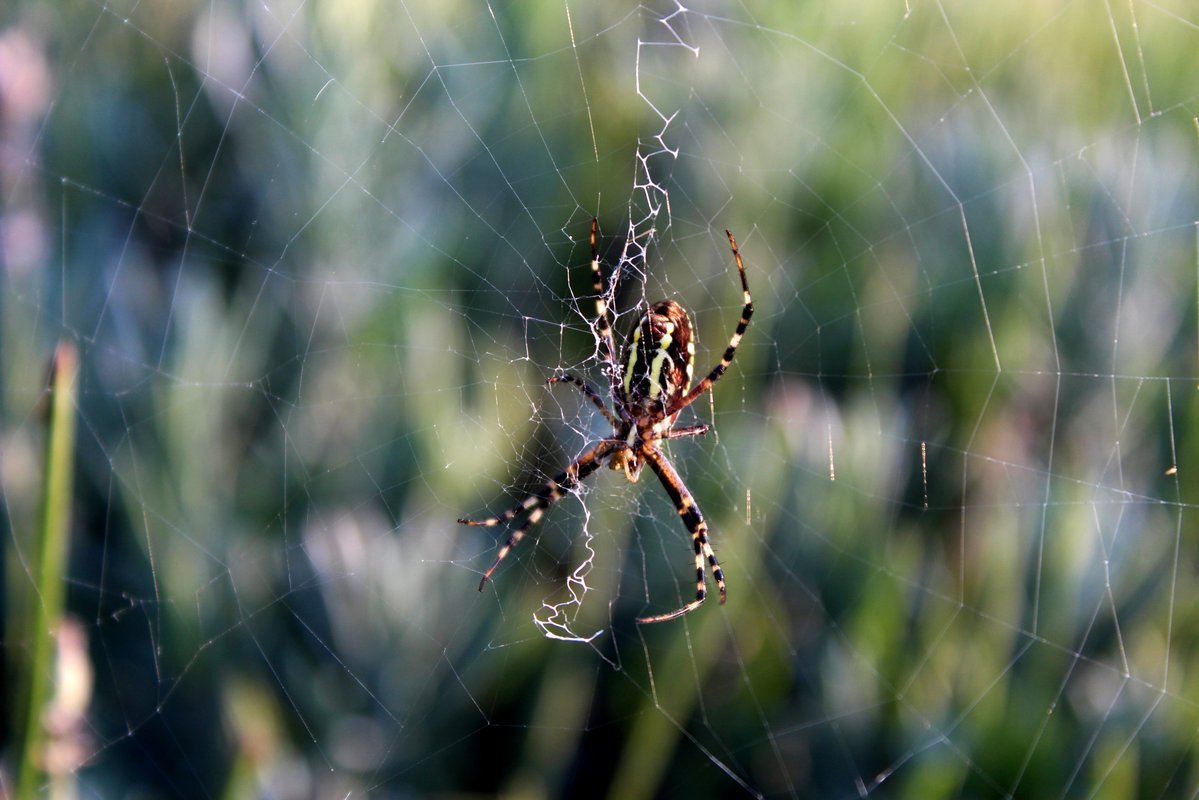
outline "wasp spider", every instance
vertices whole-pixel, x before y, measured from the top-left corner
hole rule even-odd
[[[713,572],[722,605],[727,597],[723,573],[708,539],[708,527],[695,500],[660,447],[661,441],[705,434],[710,426],[703,424],[672,428],[680,413],[721,378],[732,361],[754,310],[742,260],[732,233],[726,231],[743,290],[744,305],[739,322],[719,363],[692,389],[695,348],[693,326],[686,310],[671,299],[653,304],[634,329],[619,359],[597,251],[597,221],[593,219],[590,232],[591,269],[596,300],[596,330],[599,340],[599,355],[609,379],[613,409],[609,409],[596,391],[585,380],[567,373],[549,378],[548,383],[568,382],[576,386],[613,426],[613,437],[602,439],[559,474],[503,513],[483,520],[459,519],[460,524],[491,527],[505,525],[524,512],[528,515],[511,534],[480,581],[480,591],[510,551],[542,517],[546,509],[605,464],[614,470],[623,470],[629,482],[637,482],[644,465],[648,464],[663,486],[693,540],[696,575],[696,598],[672,612],[638,618],[637,623],[652,623],[674,619],[697,608],[706,598],[704,560]]]

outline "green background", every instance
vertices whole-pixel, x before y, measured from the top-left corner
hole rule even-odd
[[[1199,18],[1185,2],[628,4],[435,2],[147,3],[13,3],[0,12],[0,236],[0,455],[3,459],[5,717],[14,719],[32,663],[27,611],[48,596],[36,567],[47,361],[61,338],[77,344],[81,363],[66,609],[84,630],[94,689],[77,730],[81,756],[38,780],[39,793],[71,786],[82,796],[530,796],[1189,797],[1199,784],[1194,501],[1199,123]],[[718,360],[742,302],[723,229],[737,234],[758,309],[732,370],[679,424],[711,423],[716,431],[669,448],[710,522],[730,594],[677,622],[639,629],[632,618],[671,609],[690,592],[690,540],[649,472],[637,486],[606,470],[553,509],[480,595],[475,588],[503,533],[453,523],[499,511],[608,433],[581,395],[543,380],[565,368],[603,385],[596,359],[586,231],[598,215],[606,270],[620,269],[618,333],[629,330],[643,301],[673,297],[695,315],[701,371]],[[571,596],[587,588],[562,619],[589,644],[549,640],[534,620]],[[3,785],[11,786],[27,743],[15,721],[4,725]],[[646,257],[620,261],[631,224]]]

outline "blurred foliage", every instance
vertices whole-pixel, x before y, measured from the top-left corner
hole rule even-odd
[[[67,610],[84,624],[95,681],[88,754],[71,770],[81,796],[395,796],[470,793],[575,796],[1183,796],[1199,785],[1194,516],[1187,472],[1196,437],[1197,18],[1183,3],[1065,4],[804,3],[674,7],[566,3],[154,3],[16,3],[0,13],[0,400],[7,667],[19,673],[33,644],[12,617],[44,594],[34,564],[45,360],[64,336],[80,348],[79,429]],[[730,593],[680,622],[637,629],[631,619],[686,595],[690,542],[652,478],[635,487],[607,471],[553,510],[480,595],[474,591],[502,533],[454,526],[455,517],[498,511],[607,433],[584,400],[543,380],[563,368],[602,383],[591,328],[588,222],[600,217],[605,266],[617,264],[628,230],[662,195],[633,188],[639,153],[670,202],[654,219],[646,263],[629,263],[617,298],[622,332],[643,298],[676,297],[696,316],[701,367],[717,360],[741,303],[722,229],[738,234],[758,310],[732,370],[693,415],[717,433],[670,449],[710,522]],[[567,598],[567,576],[584,563],[589,589],[572,629],[600,633],[588,646],[547,640],[531,619]],[[11,721],[4,730],[3,787],[22,757]]]

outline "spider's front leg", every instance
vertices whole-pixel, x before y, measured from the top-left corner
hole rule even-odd
[[[511,550],[541,518],[548,507],[560,499],[601,466],[605,457],[616,446],[611,441],[603,441],[582,456],[553,479],[548,481],[514,506],[499,515],[480,520],[458,518],[458,523],[470,526],[492,527],[504,525],[523,512],[529,512],[529,516],[511,534],[499,551],[494,561],[484,574],[479,585],[480,593],[488,580]]]
[[[716,581],[721,605],[726,602],[726,587],[722,570],[707,537],[707,525],[697,504],[675,469],[661,452],[653,446],[646,446],[641,449],[642,456],[656,474],[673,503],[683,523],[692,535],[695,557],[696,581],[696,598],[674,611],[663,614],[637,618],[636,623],[643,624],[662,622],[677,618],[693,610],[703,603],[706,597],[704,561],[706,559]]]

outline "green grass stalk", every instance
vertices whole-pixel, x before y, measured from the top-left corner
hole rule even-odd
[[[44,711],[53,688],[51,678],[55,669],[55,654],[52,640],[61,619],[65,592],[64,568],[68,552],[76,415],[76,384],[78,369],[78,353],[73,343],[64,341],[57,348],[51,370],[50,409],[42,503],[42,515],[37,560],[34,566],[36,599],[30,603],[27,630],[30,640],[30,655],[25,682],[29,693],[24,699],[25,719],[16,797],[22,800],[36,796],[44,780],[42,765],[45,748]]]

